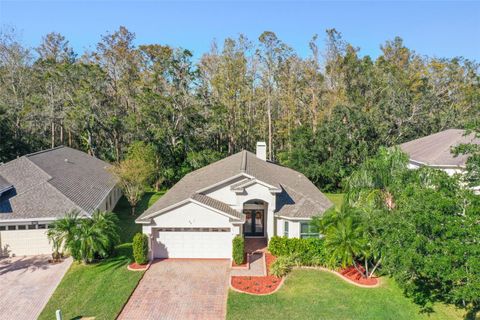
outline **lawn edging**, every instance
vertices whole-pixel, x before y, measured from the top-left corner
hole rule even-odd
[[[314,270],[325,271],[336,275],[345,281],[349,283],[358,287],[365,288],[376,288],[380,286],[381,284],[381,279],[379,278],[375,278],[377,279],[377,283],[373,285],[370,285],[360,284],[348,278],[341,274],[337,271],[322,267],[306,266],[297,266],[293,268],[296,269],[310,269]]]
[[[150,267],[152,263],[153,262],[149,261],[148,264],[144,265],[140,265],[135,262],[131,263],[127,265],[127,269],[130,271],[147,271]]]

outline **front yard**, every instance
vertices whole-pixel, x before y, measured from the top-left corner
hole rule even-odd
[[[420,313],[420,308],[404,296],[393,280],[383,278],[383,284],[378,288],[360,288],[346,282],[335,275],[323,271],[306,269],[304,270],[294,270],[287,278],[282,288],[275,294],[264,296],[256,296],[240,293],[230,290],[227,308],[227,319],[302,319],[355,320],[368,319],[417,320],[428,319],[434,320],[462,319],[463,312],[447,306],[439,305],[434,308],[435,312],[429,315]]]
[[[132,260],[131,253],[131,242],[133,235],[141,230],[140,226],[134,223],[135,217],[130,214],[130,207],[126,199],[122,196],[114,211],[120,219],[120,235],[122,244],[117,247],[115,256],[98,263],[89,265],[84,265],[77,263],[73,263],[42,312],[39,319],[52,320],[55,316],[55,310],[61,309],[65,319],[85,317],[94,317],[98,319],[115,319],[144,273],[128,271],[126,267]],[[164,192],[156,193],[150,192],[145,195],[137,209],[137,216],[157,200]]]

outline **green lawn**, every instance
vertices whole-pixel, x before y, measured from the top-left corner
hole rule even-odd
[[[84,317],[94,317],[98,320],[109,319],[115,319],[144,273],[128,271],[126,267],[132,260],[131,243],[132,238],[135,233],[141,231],[141,227],[134,223],[135,218],[149,206],[153,204],[164,192],[155,193],[150,191],[143,198],[138,207],[136,216],[131,216],[130,207],[126,199],[122,197],[114,210],[118,214],[121,240],[122,244],[117,247],[115,256],[99,263],[88,265],[83,265],[79,263],[73,263],[42,312],[39,319],[52,320],[55,316],[55,310],[61,309],[65,319],[74,319]]]
[[[417,320],[427,319],[431,320],[462,319],[463,312],[447,306],[439,305],[434,308],[435,312],[429,315],[420,313],[419,307],[404,296],[393,280],[385,279],[381,287],[370,289],[360,288],[348,283],[328,272],[316,270],[294,270],[287,278],[283,286],[277,293],[266,296],[255,296],[239,293],[231,290],[229,294],[228,303],[227,319],[302,319],[355,320],[368,319]]]
[[[329,193],[324,193],[334,204],[337,210],[340,210],[341,206],[342,207],[344,200],[344,194],[342,193],[335,194]]]

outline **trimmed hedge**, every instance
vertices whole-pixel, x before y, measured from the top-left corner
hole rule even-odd
[[[244,249],[244,239],[242,236],[238,235],[237,236],[233,238],[232,243],[233,250],[232,251],[233,261],[234,259],[235,264],[239,265],[244,263],[245,252]]]
[[[136,233],[133,239],[133,253],[134,259],[136,263],[142,265],[147,263],[148,261],[148,237],[146,234],[140,233]]]
[[[325,240],[318,238],[309,238],[305,239],[274,236],[270,239],[268,249],[274,255],[278,257],[291,257],[296,264],[309,266],[314,265],[319,265],[324,266],[327,262],[325,246]]]

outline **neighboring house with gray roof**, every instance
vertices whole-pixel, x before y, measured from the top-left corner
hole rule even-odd
[[[81,216],[89,217],[97,210],[112,210],[121,195],[120,191],[116,186],[116,179],[108,170],[109,164],[85,153],[68,147],[59,147],[23,156],[4,164],[0,164],[0,255],[22,255],[45,254],[51,253],[51,247],[45,234],[49,224],[72,210],[78,211]]]
[[[232,238],[237,235],[243,235],[247,237],[263,237],[269,239],[275,235],[291,237],[318,237],[319,235],[310,224],[311,218],[322,214],[333,205],[307,177],[297,171],[266,161],[266,143],[257,143],[257,155],[245,150],[197,170],[188,174],[176,184],[139,217],[135,222],[142,224],[144,233],[150,236],[150,258],[232,258]]]
[[[420,138],[401,144],[400,148],[409,155],[409,167],[415,169],[422,166],[426,166],[443,170],[450,175],[457,173],[462,173],[465,169],[468,155],[461,155],[455,156],[452,152],[453,148],[462,144],[480,144],[480,139],[475,137],[475,133],[465,134],[465,130],[459,129],[448,129],[443,131]]]
[[[461,129],[448,129],[443,131],[407,142],[400,145],[401,150],[408,154],[409,158],[409,169],[416,169],[425,166],[442,170],[451,175],[464,173],[466,168],[466,163],[468,159],[469,155],[461,155],[455,156],[451,151],[456,147],[462,144],[480,144],[480,139],[476,137],[475,133],[466,134],[465,130]],[[472,188],[475,192],[480,195],[480,186]]]

